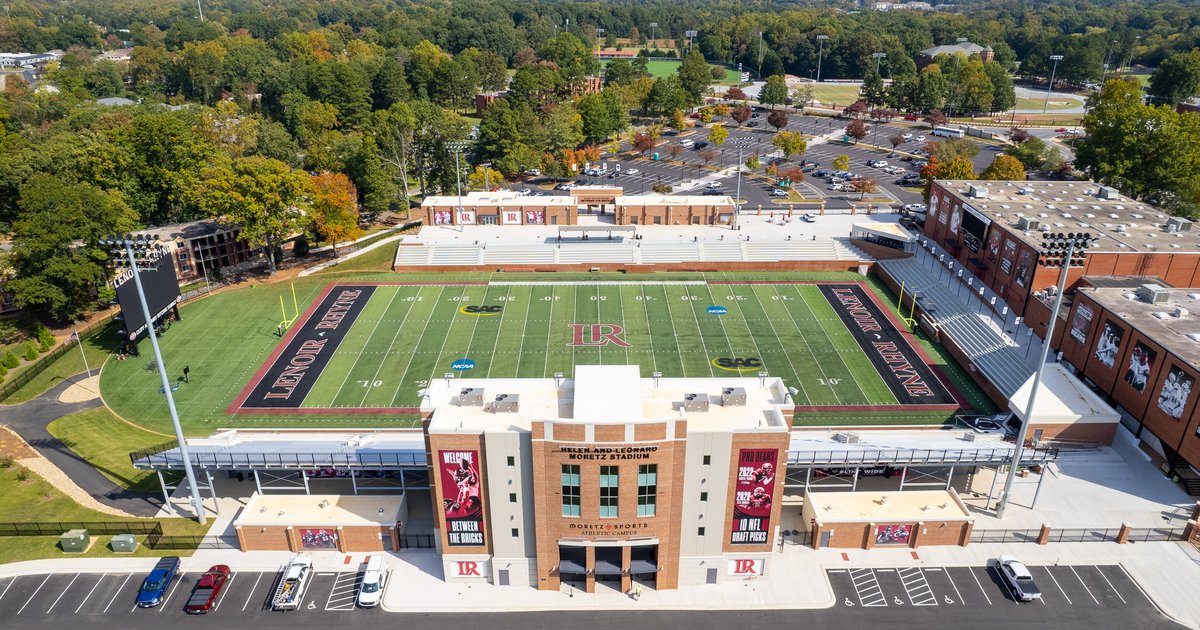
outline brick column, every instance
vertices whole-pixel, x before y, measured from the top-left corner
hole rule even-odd
[[[1051,526],[1047,523],[1043,523],[1040,530],[1037,540],[1037,544],[1042,545],[1047,544],[1051,533]]]
[[[339,552],[345,553],[347,552],[344,532],[344,528],[341,526],[336,527],[337,544],[337,548]]]
[[[285,531],[285,535],[287,539],[289,551],[298,552],[300,547],[297,533],[294,527],[288,526]]]
[[[586,549],[585,568],[585,592],[594,594],[596,577],[594,572],[595,566],[595,547],[589,545]]]
[[[240,550],[244,552],[247,551],[246,544],[241,525],[235,527],[236,534],[238,541],[238,546]]]
[[[910,534],[909,547],[915,549],[919,547],[921,534],[925,524],[924,522],[917,522],[912,530]]]
[[[814,523],[811,530],[812,536],[810,545],[812,549],[817,550],[821,549],[821,536],[823,529],[822,523]]]
[[[1116,540],[1117,544],[1127,544],[1132,527],[1129,523],[1125,522],[1121,526]]]
[[[1200,529],[1197,525],[1197,520],[1191,518],[1186,525],[1184,531],[1183,539],[1186,541],[1193,542],[1200,541]]]
[[[826,205],[824,201],[823,200],[820,204],[819,215],[823,216],[825,213],[825,205]]]
[[[968,545],[970,541],[974,525],[974,521],[969,521],[964,524],[961,531],[960,538],[958,545],[964,547]]]
[[[1193,507],[1193,511],[1190,520],[1195,521],[1200,521],[1200,501],[1197,501]]]
[[[864,536],[863,548],[869,550],[875,546],[875,538],[874,533],[876,530],[876,524],[872,522],[867,524],[865,531],[863,532]]]
[[[629,593],[632,587],[631,564],[631,553],[632,547],[628,545],[622,546],[622,565],[621,588],[621,593]]]

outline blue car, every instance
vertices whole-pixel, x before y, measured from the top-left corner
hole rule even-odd
[[[144,608],[155,607],[164,600],[173,581],[179,572],[180,564],[180,557],[169,556],[161,558],[152,570],[143,581],[137,597],[136,606]]]

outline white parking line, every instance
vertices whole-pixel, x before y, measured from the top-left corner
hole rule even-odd
[[[966,605],[965,601],[951,576],[949,571],[945,569],[944,574],[949,581],[957,596],[957,601],[962,605]],[[930,568],[929,571],[943,571],[943,569],[939,568]]]
[[[45,578],[41,584],[37,588],[34,592],[25,603],[17,612],[18,616],[23,611],[34,598],[47,581],[51,578],[51,574],[47,574]]]
[[[16,580],[15,575],[9,582],[6,586],[3,592],[0,592],[0,601],[6,595],[9,589]]]
[[[74,612],[77,613],[88,600],[98,587],[103,581],[107,575],[107,573],[103,573],[100,577],[96,583],[81,602]]]
[[[1073,605],[1070,599],[1065,592],[1055,577],[1052,571],[1047,567],[1047,572],[1056,585],[1064,597],[1069,605]]]
[[[132,576],[132,574],[128,574],[126,578],[114,593],[110,601],[105,607],[103,612],[107,613],[112,604],[114,603],[116,598],[122,593],[126,584]]]
[[[1099,566],[1097,566],[1096,571],[1100,576],[1104,578],[1104,582],[1109,585],[1112,590],[1112,592],[1116,593],[1118,600],[1121,600],[1121,604],[1128,604],[1130,603],[1122,598],[1120,590],[1117,590],[1118,587],[1112,586],[1112,582],[1109,582],[1109,576],[1104,575],[1104,571],[1100,570]]]
[[[1083,586],[1089,595],[1097,605],[1100,605],[1098,601],[1084,582],[1072,565],[1071,570]]]
[[[908,567],[897,570],[911,604],[915,606],[934,606],[938,605],[936,597],[933,593],[923,572],[919,567]]]
[[[339,573],[336,578],[327,600],[325,607],[325,611],[336,611],[353,610],[355,597],[357,590],[359,575],[357,571],[352,573]]]
[[[968,572],[976,582],[979,589],[984,596],[990,606],[992,602],[986,591],[983,589],[982,585],[974,571],[968,568]]]
[[[183,574],[177,576],[172,587],[164,600],[160,603],[159,608],[160,613],[167,608],[167,604],[175,592],[179,587],[183,580]]]
[[[217,602],[213,608],[214,611],[218,609],[226,596],[230,590],[229,587],[236,578],[238,574],[234,572],[230,577],[228,581],[222,587],[222,592]]]
[[[247,609],[249,603],[253,597],[259,583],[263,577],[264,573],[260,572],[256,581],[249,591],[249,593],[245,603],[242,609],[243,612]]]
[[[78,572],[71,580],[66,587],[63,588],[59,595],[54,601],[46,612],[48,615],[52,610],[62,598],[65,594],[78,578],[80,574]]]
[[[850,569],[850,575],[861,606],[868,607],[889,606],[873,570],[869,569]]]

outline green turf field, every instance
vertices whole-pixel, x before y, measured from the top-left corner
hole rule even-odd
[[[737,375],[712,364],[716,358],[760,358],[765,369],[801,391],[795,398],[798,405],[886,405],[898,402],[815,285],[706,285],[628,283],[579,285],[381,286],[376,291],[303,402],[303,407],[405,407],[418,405],[417,391],[452,369],[451,364],[462,358],[475,360],[475,369],[459,373],[466,378],[547,377],[558,371],[570,376],[576,364],[638,364],[646,377],[657,370],[668,376],[701,377]],[[572,323],[601,323],[619,326],[628,346],[572,347]],[[490,316],[466,315],[460,310],[469,305],[501,305],[502,312]],[[727,307],[727,315],[712,315],[705,310],[713,304]],[[741,375],[754,376],[757,367],[741,371]]]
[[[653,77],[658,78],[669,76],[677,73],[681,61],[670,59],[650,59],[647,64],[647,70]],[[720,83],[733,84],[738,84],[740,79],[736,69],[726,68],[726,72],[725,79]]]

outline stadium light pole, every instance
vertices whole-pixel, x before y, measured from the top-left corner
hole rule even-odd
[[[996,509],[996,519],[1002,519],[1010,500],[1012,488],[1024,448],[1025,436],[1034,410],[1051,344],[1054,329],[1058,319],[1069,270],[1075,259],[1076,250],[1080,251],[1081,256],[1086,254],[1086,250],[1093,244],[1094,238],[1090,232],[1082,233],[1053,233],[1045,235],[1039,256],[1039,264],[1046,266],[1060,265],[1061,269],[1055,300],[1047,328],[1024,415],[1020,422],[1012,459]]]
[[[880,52],[875,52],[877,53],[872,53],[872,57],[876,60],[876,74],[879,75],[879,71],[880,65],[881,60],[887,56],[886,53]]]
[[[460,157],[462,153],[467,147],[468,143],[464,141],[454,141],[447,143],[447,148],[455,154],[456,174],[456,186],[457,192],[456,211],[459,215],[455,222],[459,226],[461,232],[462,226],[457,219],[461,218],[461,214],[463,210],[462,204],[461,183],[461,176]]]
[[[818,63],[816,75],[816,82],[821,83],[821,66],[823,54],[823,43],[828,39],[828,35],[817,35],[816,38],[818,40],[819,44]]]
[[[1043,113],[1048,112],[1048,104],[1056,74],[1057,63],[1063,59],[1064,55],[1051,55],[1050,58],[1053,62],[1052,75],[1047,90],[1044,105]]]
[[[139,272],[139,262],[144,265],[156,264],[163,253],[156,243],[157,239],[142,235],[127,234],[122,236],[115,235],[99,240],[100,244],[123,250],[127,258],[152,347],[176,438],[184,464],[186,476],[191,494],[191,502],[198,518],[199,524],[206,524],[207,520],[203,503],[199,493],[186,442],[184,438],[165,364],[160,349]],[[141,255],[135,257],[135,247]]]
[[[658,22],[650,22],[649,25],[652,30],[652,34],[650,44],[657,49],[657,45],[655,41],[656,39],[656,30],[658,26]]]
[[[750,140],[747,138],[740,138],[731,143],[738,148],[738,159],[736,169],[735,214],[739,212],[741,202],[740,191],[742,164],[743,149],[749,145]]]

